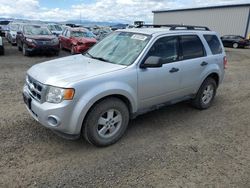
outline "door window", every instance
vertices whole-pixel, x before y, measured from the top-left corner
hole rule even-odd
[[[181,36],[180,44],[182,51],[182,60],[189,59],[197,58],[205,56],[205,53],[203,45],[200,39],[197,35],[185,35]]]
[[[68,30],[66,34],[66,38],[67,36],[69,39],[70,35],[70,31]]]
[[[155,56],[160,57],[162,58],[164,63],[168,63],[173,62],[177,60],[178,60],[178,37],[176,36],[171,36],[169,37],[164,37],[157,40],[153,45],[149,51],[147,57],[151,56]]]

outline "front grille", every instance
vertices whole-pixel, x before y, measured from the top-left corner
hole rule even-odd
[[[31,77],[27,75],[26,80],[26,84],[28,87],[29,93],[31,96],[33,98],[39,102],[41,103],[44,102],[45,98],[46,88],[47,87]]]

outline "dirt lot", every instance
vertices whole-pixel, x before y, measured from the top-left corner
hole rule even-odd
[[[58,57],[35,56],[31,57],[24,57],[16,48],[6,44],[6,55],[0,57],[0,175],[0,187],[226,187],[250,187],[250,59],[250,49],[227,49],[229,64],[224,83],[220,88],[213,106],[205,111],[199,111],[190,107],[188,103],[182,103],[143,115],[132,121],[126,134],[119,142],[112,146],[105,148],[97,148],[90,145],[83,140],[73,141],[64,140],[32,119],[26,110],[21,95],[25,73],[29,67],[37,63]],[[62,52],[60,56],[70,55],[66,52]]]

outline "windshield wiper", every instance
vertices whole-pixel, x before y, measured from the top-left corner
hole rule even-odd
[[[96,59],[102,61],[111,63],[113,62],[108,61],[108,60],[101,57],[97,57],[93,56],[88,52],[84,53],[93,59]]]

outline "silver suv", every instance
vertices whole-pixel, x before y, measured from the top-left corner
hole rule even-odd
[[[60,135],[68,138],[75,139],[83,135],[88,142],[97,146],[106,146],[114,143],[120,139],[127,128],[129,120],[148,111],[156,109],[162,106],[176,103],[185,100],[190,100],[192,105],[199,109],[206,109],[210,107],[219,85],[223,81],[225,67],[227,62],[223,46],[220,39],[215,32],[211,31],[206,27],[166,25],[161,27],[157,26],[120,30],[112,33],[84,54],[76,55],[50,61],[35,65],[28,70],[26,78],[26,83],[23,89],[23,95],[26,106],[31,115],[44,126],[51,129]]]

